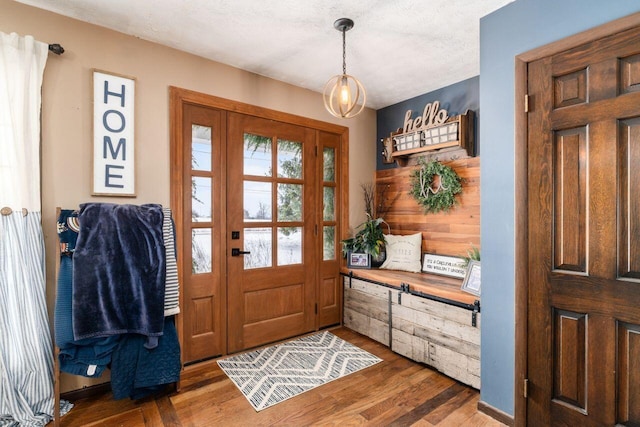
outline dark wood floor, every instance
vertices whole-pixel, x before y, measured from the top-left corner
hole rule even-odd
[[[477,411],[478,391],[461,384],[426,367],[396,354],[380,344],[345,328],[331,330],[336,335],[382,358],[384,362],[317,388],[257,413],[236,387],[213,361],[186,368],[182,377],[180,392],[153,399],[135,402],[126,399],[114,401],[110,393],[96,398],[77,400],[73,410],[61,419],[61,426],[185,426],[294,426],[325,425],[418,426],[501,426],[505,425]]]

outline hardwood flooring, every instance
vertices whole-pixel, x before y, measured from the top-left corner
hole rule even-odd
[[[194,426],[333,426],[354,425],[387,426],[498,426],[504,425],[477,410],[479,392],[435,371],[392,352],[385,346],[343,327],[331,330],[334,334],[382,358],[383,362],[307,392],[257,413],[213,360],[184,369],[179,392],[135,402],[126,399],[114,401],[110,393],[96,398],[77,400],[73,410],[61,419],[61,426],[124,426],[128,427],[147,426]]]

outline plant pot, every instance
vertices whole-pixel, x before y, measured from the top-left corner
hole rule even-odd
[[[383,264],[386,259],[386,252],[383,248],[383,250],[381,250],[378,256],[371,255],[371,263],[372,267],[379,267]]]

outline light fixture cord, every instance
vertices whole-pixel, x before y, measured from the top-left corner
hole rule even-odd
[[[346,75],[346,31],[343,27],[342,33],[343,37],[343,75]]]

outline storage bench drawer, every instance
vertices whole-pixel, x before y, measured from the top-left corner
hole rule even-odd
[[[349,328],[388,346],[394,351],[413,360],[424,363],[457,380],[478,389],[480,388],[480,334],[481,316],[478,303],[473,310],[466,304],[458,305],[443,301],[429,299],[428,296],[416,295],[388,285],[360,279],[354,276],[344,276],[344,325]]]

